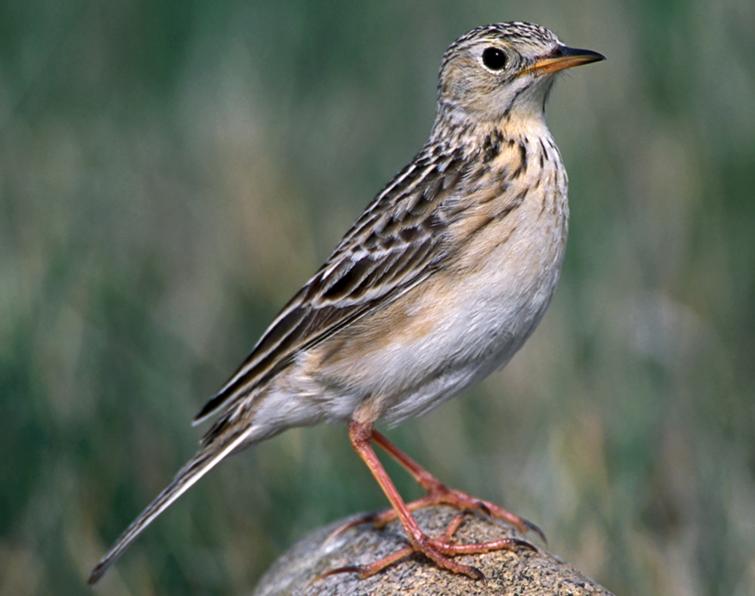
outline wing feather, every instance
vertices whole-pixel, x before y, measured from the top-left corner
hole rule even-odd
[[[338,245],[328,260],[283,309],[271,324],[245,360],[219,392],[208,401],[194,419],[197,424],[214,414],[226,411],[292,363],[297,354],[315,346],[358,319],[386,305],[428,277],[449,253],[445,246],[447,224],[439,207],[447,197],[452,196],[459,178],[458,168],[461,161],[450,155],[439,158],[437,148],[428,147],[408,166],[401,171],[371,203]]]

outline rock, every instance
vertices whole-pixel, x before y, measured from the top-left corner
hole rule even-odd
[[[486,579],[474,580],[438,569],[421,556],[416,555],[367,579],[361,579],[354,573],[341,573],[318,579],[319,574],[338,567],[373,562],[407,545],[400,523],[394,522],[382,529],[377,529],[366,523],[333,537],[328,536],[347,519],[317,530],[301,540],[277,560],[261,579],[254,592],[255,596],[288,595],[432,594],[443,595],[484,595],[491,594],[532,595],[551,594],[575,596],[589,594],[607,595],[612,594],[573,567],[541,549],[534,552],[522,546],[516,550],[458,557],[461,562],[478,567]],[[454,538],[460,543],[483,542],[509,536],[522,538],[513,528],[479,514],[468,513]],[[415,517],[422,528],[432,536],[440,535],[457,512],[447,507],[434,507],[415,512]]]

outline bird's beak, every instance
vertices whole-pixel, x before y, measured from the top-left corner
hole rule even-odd
[[[606,58],[600,53],[585,49],[580,49],[561,46],[548,55],[536,60],[535,63],[524,71],[539,74],[554,73],[569,68],[603,60]]]

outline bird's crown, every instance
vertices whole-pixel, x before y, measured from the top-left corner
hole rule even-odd
[[[445,52],[442,60],[438,85],[439,115],[445,121],[498,121],[515,113],[519,116],[542,118],[545,101],[553,81],[553,74],[565,68],[603,59],[601,55],[591,51],[570,48],[561,43],[552,31],[539,25],[519,21],[492,24],[474,28],[454,41]]]

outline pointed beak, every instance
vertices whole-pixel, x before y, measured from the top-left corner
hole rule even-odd
[[[560,46],[548,55],[538,59],[535,63],[524,71],[539,74],[554,73],[569,68],[604,60],[606,58],[601,54],[592,50],[572,48],[564,46]]]

